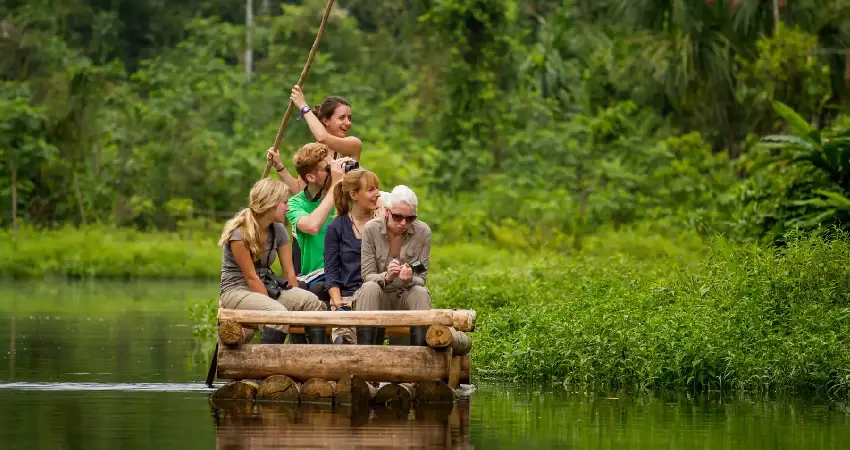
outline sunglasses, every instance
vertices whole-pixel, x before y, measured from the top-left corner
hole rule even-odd
[[[391,215],[394,221],[399,223],[406,219],[407,223],[411,223],[417,219],[417,215],[407,216],[400,214],[391,213]]]

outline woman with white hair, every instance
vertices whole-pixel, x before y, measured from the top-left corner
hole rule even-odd
[[[385,216],[369,221],[364,228],[361,250],[361,276],[364,283],[354,296],[354,309],[359,311],[380,310],[426,310],[431,308],[430,291],[425,287],[430,257],[431,231],[428,225],[417,219],[417,197],[409,187],[400,184],[384,197]],[[374,327],[357,327],[357,344],[383,344],[383,329],[378,330]],[[425,334],[428,327],[411,327],[410,336],[411,345],[426,345]]]

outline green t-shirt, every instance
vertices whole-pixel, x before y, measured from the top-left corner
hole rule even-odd
[[[303,191],[289,198],[288,204],[289,209],[286,217],[296,231],[296,235],[301,254],[301,274],[307,274],[316,270],[324,267],[324,244],[326,229],[329,223],[333,220],[334,212],[333,208],[318,234],[313,235],[305,233],[297,228],[297,221],[301,218],[310,214],[320,205],[322,198],[312,203],[308,199]]]

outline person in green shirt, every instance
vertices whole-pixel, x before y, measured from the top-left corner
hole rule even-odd
[[[334,160],[328,146],[320,143],[311,143],[303,146],[296,154],[294,159],[296,171],[307,184],[303,191],[291,197],[288,202],[289,209],[286,215],[288,220],[296,230],[296,237],[299,244],[301,256],[300,285],[317,295],[320,300],[329,302],[329,295],[325,289],[323,279],[325,230],[334,217],[334,207],[333,188],[342,178],[345,172],[344,164],[353,159],[346,157]]]

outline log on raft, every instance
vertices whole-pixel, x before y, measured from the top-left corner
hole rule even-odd
[[[255,383],[251,381],[232,381],[214,391],[210,400],[214,402],[222,400],[240,400],[253,401],[256,397],[259,386]]]
[[[468,354],[472,348],[472,342],[470,337],[465,333],[454,328],[440,324],[436,324],[429,327],[426,334],[426,341],[430,347],[441,348],[451,347],[453,355],[460,356]]]
[[[414,397],[417,404],[429,403],[430,404],[435,403],[442,404],[453,403],[455,399],[455,392],[448,384],[440,380],[430,380],[417,383],[414,390]]]
[[[336,383],[334,394],[335,403],[339,405],[351,405],[357,407],[365,407],[370,406],[376,393],[376,388],[362,378],[356,375],[347,374]]]
[[[386,383],[377,390],[374,400],[375,405],[383,408],[399,410],[409,410],[413,401],[413,397],[414,385],[407,383]]]
[[[301,386],[300,393],[300,399],[301,403],[321,403],[332,404],[333,402],[335,392],[336,382],[318,378],[310,378]]]
[[[265,379],[259,387],[256,398],[259,401],[284,401],[296,403],[300,402],[300,385],[289,377],[284,375],[273,375]]]
[[[390,327],[397,326],[427,326],[438,324],[449,326],[461,331],[474,331],[476,316],[475,311],[467,310],[457,310],[435,309],[430,310],[356,311],[277,311],[237,310],[220,308],[218,312],[218,321],[232,320],[242,324],[263,324],[340,327],[365,326]]]
[[[219,347],[217,375],[219,379],[262,379],[274,375],[285,375],[297,380],[316,378],[327,380],[338,380],[348,375],[356,375],[367,381],[415,382],[439,379],[448,381],[451,363],[451,352],[438,350],[425,346],[384,346],[374,345],[247,344],[236,348]],[[469,361],[461,365],[459,383],[469,383]],[[470,358],[467,354],[461,358]]]

